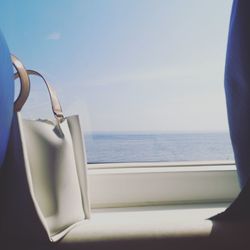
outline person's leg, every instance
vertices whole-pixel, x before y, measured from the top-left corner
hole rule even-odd
[[[244,187],[250,175],[250,0],[235,0],[233,4],[229,31],[227,53],[225,69],[225,89],[227,105],[228,117],[231,138],[238,174],[241,187]]]
[[[238,197],[233,202],[224,212],[210,218],[212,220],[231,220],[250,219],[250,138],[250,0],[235,0],[233,4],[229,31],[227,53],[225,69],[225,89],[227,105],[228,117],[230,133],[236,164],[239,179],[242,190]]]

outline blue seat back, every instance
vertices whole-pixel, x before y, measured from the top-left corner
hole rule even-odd
[[[9,50],[5,40],[1,32],[0,33],[0,166],[2,165],[4,158],[7,146],[10,129],[13,112],[14,92],[14,87],[13,70]]]

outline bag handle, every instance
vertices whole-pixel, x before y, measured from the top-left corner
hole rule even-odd
[[[45,83],[49,93],[52,109],[53,112],[57,120],[59,120],[61,122],[64,118],[64,117],[60,103],[55,91],[54,90],[51,85],[47,82],[43,75],[38,72],[34,70],[29,70],[28,68],[27,73],[29,75],[34,75],[42,78],[44,82]]]
[[[60,103],[58,98],[54,90],[51,85],[47,82],[43,75],[38,72],[34,70],[26,70],[21,62],[14,56],[12,56],[12,60],[13,64],[17,71],[14,75],[14,78],[20,78],[21,84],[21,90],[19,95],[17,99],[14,104],[14,110],[16,111],[20,111],[27,99],[30,91],[30,84],[29,75],[33,75],[41,77],[45,83],[47,87],[49,94],[53,113],[54,113],[55,117],[58,122],[62,122],[64,118],[64,117]]]
[[[14,103],[14,111],[17,112],[21,110],[29,95],[30,89],[30,80],[26,70],[24,66],[20,60],[14,55],[11,55],[11,57],[12,63],[17,72],[17,73],[14,74],[14,79],[20,78],[20,92],[15,102]]]

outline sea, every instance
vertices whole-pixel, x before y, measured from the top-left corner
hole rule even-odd
[[[84,135],[88,163],[118,163],[141,162],[156,162],[201,161],[221,161],[234,160],[229,134],[225,132],[208,132],[204,133],[93,133]]]

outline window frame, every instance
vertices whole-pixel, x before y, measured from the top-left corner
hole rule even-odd
[[[215,161],[211,162],[196,162],[166,163],[162,162],[156,163],[133,163],[87,164],[88,170],[88,176],[90,200],[92,208],[124,207],[158,205],[206,203],[213,203],[230,202],[236,197],[240,190],[237,178],[235,163],[231,161]]]

